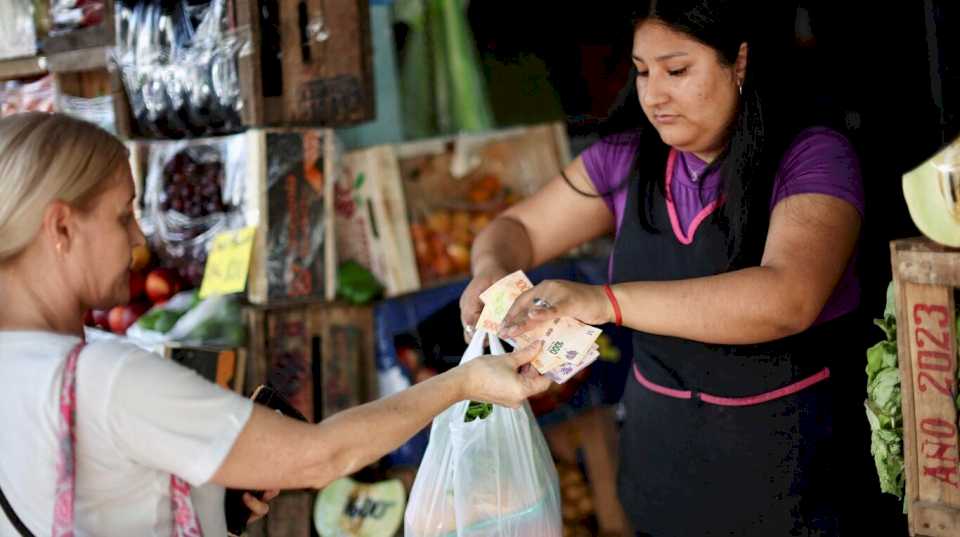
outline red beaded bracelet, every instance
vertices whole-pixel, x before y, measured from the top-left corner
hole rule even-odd
[[[615,323],[618,327],[622,325],[622,315],[620,307],[616,298],[609,284],[605,284],[603,287],[605,292],[613,307],[614,312],[615,316]]]

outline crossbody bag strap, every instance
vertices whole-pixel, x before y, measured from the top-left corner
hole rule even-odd
[[[17,515],[8,501],[1,487],[0,490],[0,506],[13,526],[19,533],[22,537],[34,537],[34,534],[28,529]]]

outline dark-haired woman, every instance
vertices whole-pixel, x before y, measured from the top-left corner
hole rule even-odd
[[[849,142],[836,131],[799,122],[776,102],[782,82],[764,62],[777,59],[749,34],[751,28],[765,23],[735,1],[658,1],[636,22],[632,52],[636,79],[620,110],[610,119],[621,131],[594,144],[542,190],[496,219],[476,240],[472,254],[474,278],[461,299],[462,321],[469,332],[479,314],[478,294],[507,272],[536,266],[604,233],[617,232],[609,287],[547,280],[520,297],[506,319],[503,337],[511,337],[556,316],[571,315],[589,324],[620,323],[634,330],[634,362],[624,401],[627,414],[621,437],[620,499],[640,535],[667,536],[742,535],[751,536],[836,535],[839,531],[839,473],[833,417],[834,366],[852,358],[842,350],[851,313],[859,304],[859,286],[853,266],[863,211],[863,197],[858,162]]]

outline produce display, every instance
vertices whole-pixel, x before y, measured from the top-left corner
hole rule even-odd
[[[881,491],[903,498],[905,484],[903,442],[903,426],[901,408],[901,391],[896,338],[895,296],[893,282],[888,288],[886,308],[882,319],[877,319],[874,323],[883,330],[886,338],[867,350],[867,399],[865,403],[866,412],[871,428],[871,450],[877,470]]]
[[[149,145],[148,167],[143,199],[141,226],[152,249],[160,259],[162,265],[175,271],[187,288],[199,287],[202,282],[209,246],[218,232],[241,227],[244,223],[243,209],[245,172],[245,138],[241,135],[230,137],[183,142],[162,142]]]
[[[129,276],[130,298],[128,304],[116,306],[108,310],[91,310],[86,314],[85,321],[86,326],[94,327],[120,335],[125,335],[130,327],[135,323],[149,310],[157,304],[163,304],[178,292],[183,284],[176,272],[157,266],[157,261],[151,254],[149,248],[141,246],[133,250]]]
[[[875,320],[875,324],[883,330],[886,338],[867,350],[867,399],[865,403],[867,417],[871,427],[871,453],[874,458],[881,490],[905,499],[905,487],[901,385],[901,376],[898,364],[896,304],[894,283],[888,286],[886,305],[882,319]],[[960,337],[960,315],[957,316],[956,334]],[[960,412],[960,395],[955,402]],[[960,339],[955,347],[960,350]]]
[[[566,139],[558,125],[541,125],[477,134],[471,134],[404,144],[395,149],[407,210],[417,269],[422,285],[432,285],[454,278],[466,276],[469,272],[470,250],[474,239],[492,219],[509,207],[535,192],[548,181],[557,176],[569,158]]]
[[[494,176],[486,176],[472,182],[466,194],[470,203],[464,203],[462,208],[440,207],[428,211],[423,209],[411,222],[411,231],[419,273],[422,281],[433,281],[469,273],[471,248],[474,239],[497,214],[520,198],[508,189]]]

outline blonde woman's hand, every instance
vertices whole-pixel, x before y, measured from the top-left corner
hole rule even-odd
[[[535,368],[528,365],[537,355],[542,345],[539,341],[527,347],[509,354],[494,356],[484,356],[474,359],[463,366],[466,370],[465,399],[487,402],[516,409],[528,398],[544,391],[550,387],[551,381],[537,372]]]
[[[269,490],[264,492],[262,500],[247,491],[243,496],[244,502],[251,512],[248,524],[253,522],[267,515],[269,511],[269,502],[279,494],[279,490]]]

